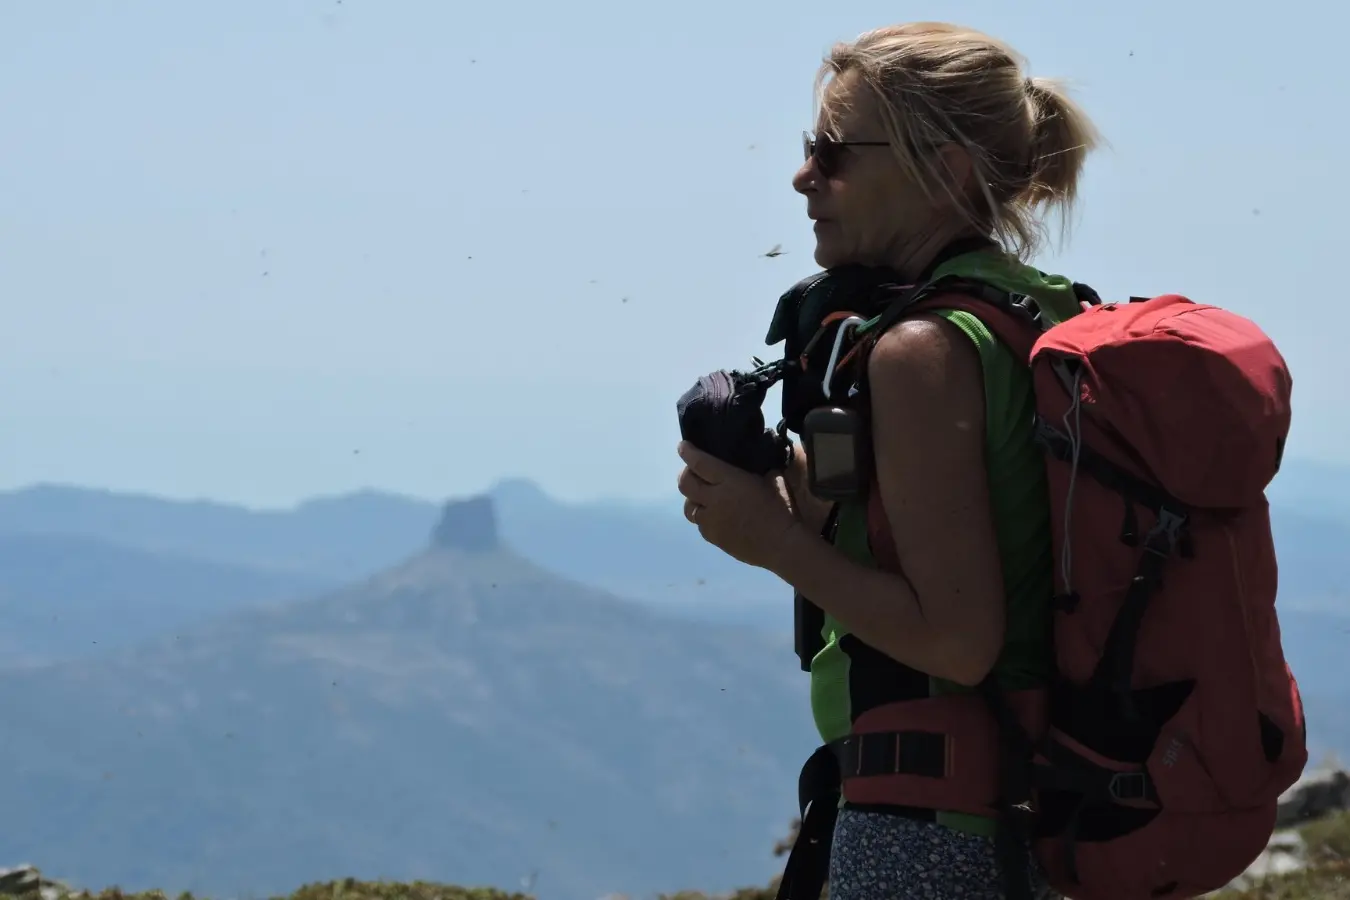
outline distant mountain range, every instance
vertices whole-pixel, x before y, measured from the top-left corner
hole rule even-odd
[[[805,681],[788,646],[789,590],[770,575],[737,564],[702,542],[671,504],[559,504],[528,482],[507,480],[482,497],[444,505],[366,491],[269,512],[52,486],[0,494],[0,805],[23,812],[23,829],[5,829],[1,852],[82,884],[193,890],[219,897],[287,891],[306,880],[351,874],[513,885],[523,878],[552,900],[589,900],[601,894],[762,883],[776,864],[767,851],[793,814],[796,768],[812,743]],[[1350,586],[1343,561],[1350,542],[1350,479],[1334,467],[1292,466],[1273,486],[1285,645],[1305,692],[1314,746],[1350,755],[1350,682],[1342,663],[1350,633]]]
[[[89,537],[50,534],[0,534],[0,668],[97,653],[101,649],[123,646],[244,609],[312,595],[334,583],[333,578],[253,568],[246,565],[206,561],[136,549]]]
[[[317,588],[342,585],[393,564],[420,543],[438,519],[437,503],[370,491],[312,500],[286,510],[252,510],[218,503],[177,501],[64,486],[41,486],[0,494],[0,536],[48,536],[52,553],[60,553],[60,542],[73,538],[103,542],[142,555],[124,558],[126,572],[145,565],[143,583],[150,595],[176,590],[152,571],[167,560],[180,567],[200,562],[242,568],[255,587],[237,592],[241,605],[308,585]],[[489,491],[497,509],[503,541],[526,558],[555,573],[699,621],[788,630],[791,620],[788,590],[773,575],[738,564],[702,541],[680,516],[678,497],[665,504],[559,503],[528,481],[507,479]],[[1350,613],[1350,569],[1343,560],[1350,543],[1350,468],[1291,461],[1270,489],[1281,567],[1282,607]],[[121,603],[94,602],[103,579],[90,577],[89,607],[121,609]],[[71,559],[84,559],[92,546],[86,542],[68,549]],[[159,615],[131,616],[127,615],[153,629]],[[0,630],[11,622],[0,599]],[[0,598],[7,584],[0,570]]]
[[[12,647],[2,634],[31,634],[31,613],[11,613],[4,599],[9,591],[17,609],[46,604],[48,581],[79,589],[80,600],[60,599],[56,605],[75,603],[51,634],[70,636],[72,653],[101,634],[104,648],[204,620],[207,596],[235,597],[239,608],[287,594],[299,595],[345,584],[398,562],[430,532],[440,512],[436,503],[369,491],[309,501],[288,510],[256,510],[216,503],[179,501],[66,486],[39,486],[0,494],[0,563],[6,540],[44,541],[43,563],[17,583],[0,564],[0,653]],[[527,481],[500,482],[490,493],[497,507],[503,541],[534,562],[558,574],[701,621],[775,627],[790,622],[790,605],[783,583],[761,570],[744,567],[701,540],[678,515],[679,505],[559,504]],[[220,588],[195,597],[182,579],[218,581]],[[50,640],[36,640],[25,656],[49,658]],[[116,585],[134,585],[146,595],[139,604]],[[183,608],[170,615],[162,602],[178,596]]]
[[[5,829],[3,851],[81,884],[200,891],[217,897],[289,891],[304,881],[337,874],[509,885],[534,872],[541,897],[588,900],[606,893],[763,883],[775,865],[768,851],[793,815],[796,767],[812,747],[806,687],[786,639],[677,620],[543,571],[494,541],[489,499],[449,505],[428,550],[350,587],[309,600],[246,612],[100,658],[0,673],[0,796],[12,816],[22,809],[23,828]]]
[[[155,497],[67,486],[42,485],[0,494],[0,534],[39,534],[89,538],[149,552],[343,582],[373,573],[417,546],[435,523],[437,504],[368,491],[339,497],[311,500],[289,510],[254,510],[214,502],[165,500]]]

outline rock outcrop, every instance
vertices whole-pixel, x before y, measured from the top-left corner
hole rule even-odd
[[[478,553],[490,552],[499,548],[499,538],[496,513],[492,497],[485,495],[446,502],[440,519],[431,536],[431,549],[450,550]]]

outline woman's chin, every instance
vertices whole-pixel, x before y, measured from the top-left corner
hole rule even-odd
[[[826,270],[839,264],[840,255],[839,250],[828,241],[818,238],[816,244],[814,252],[814,262]]]
[[[834,268],[855,261],[856,253],[842,241],[837,229],[832,223],[818,223],[815,231],[816,242],[814,252],[814,261],[824,269]]]
[[[829,247],[818,243],[814,255],[814,260],[822,269],[829,269],[844,265],[850,261],[848,255],[835,248]]]

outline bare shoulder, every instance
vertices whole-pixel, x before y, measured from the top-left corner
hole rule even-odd
[[[972,342],[953,324],[935,315],[919,315],[900,322],[879,337],[868,358],[868,378],[875,396],[888,397],[898,391],[911,396],[921,395],[934,406],[983,404],[983,383],[979,356]]]

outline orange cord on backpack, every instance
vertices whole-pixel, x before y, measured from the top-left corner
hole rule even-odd
[[[838,311],[829,314],[824,317],[818,330],[799,357],[799,363],[801,370],[806,371],[808,355],[824,332],[829,324],[853,317],[858,317],[857,313],[849,311]],[[832,373],[840,371],[857,353],[860,344],[855,344],[837,363]]]

